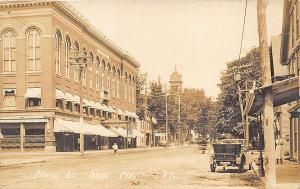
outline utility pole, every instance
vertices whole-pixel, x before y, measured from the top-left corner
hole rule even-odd
[[[166,136],[165,137],[167,144],[169,143],[168,138],[168,97],[166,84],[165,83],[165,87],[166,95],[165,97],[166,101],[166,111],[165,109],[166,113],[166,121],[165,130],[165,134]]]
[[[70,62],[71,65],[75,65],[75,67],[78,67],[74,69],[78,69],[79,67],[79,92],[80,104],[79,111],[80,117],[79,121],[81,129],[80,134],[80,152],[84,157],[84,145],[85,147],[84,140],[84,136],[82,128],[83,128],[83,90],[82,86],[83,78],[83,72],[85,68],[86,70],[86,65],[88,64],[88,60],[89,58],[86,51],[84,51],[80,53],[79,50],[71,53],[75,54],[73,58],[71,54],[71,57],[68,59],[75,60],[75,62]]]
[[[246,140],[245,139],[246,144],[245,145],[248,150],[249,148],[249,119],[248,115],[244,115],[245,117],[245,129],[246,129],[245,134],[245,138]],[[246,80],[245,85],[246,92],[247,90],[248,92],[248,84]],[[248,93],[247,91],[246,93],[246,100],[247,98],[248,97]],[[246,106],[248,105],[247,100],[246,101]]]
[[[181,126],[180,128],[181,121],[181,118],[180,113],[181,115],[180,109],[181,103],[180,105],[181,97],[179,93],[178,98],[178,137],[179,141],[178,139],[180,145],[181,143],[181,135],[180,130]]]
[[[148,104],[147,89],[148,91],[147,87],[147,83],[146,81],[145,89],[144,104],[144,120],[146,125],[147,123],[147,119],[148,111],[147,106],[148,108]],[[145,141],[146,139],[146,131],[145,133]],[[151,127],[152,129],[152,124]],[[150,123],[149,124],[150,126]]]
[[[273,122],[274,118],[272,88],[267,88],[263,94],[264,98],[263,107],[263,124],[264,128],[265,154],[265,160],[266,182],[266,188],[268,189],[274,187],[276,184],[276,179],[275,156],[274,158],[275,150],[275,144]],[[267,4],[266,0],[258,0],[257,3],[258,32],[259,36],[259,45],[261,52],[262,62],[261,60],[262,68],[262,80],[263,86],[271,85],[271,74],[269,54],[268,41],[267,35],[266,12],[266,8]]]

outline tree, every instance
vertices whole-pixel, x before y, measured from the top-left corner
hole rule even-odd
[[[140,120],[145,120],[144,113],[145,93],[142,92],[145,92],[146,88],[147,78],[147,74],[145,73],[138,73],[136,81],[136,112]]]
[[[150,92],[148,98],[148,110],[151,116],[155,117],[155,118],[158,122],[156,129],[160,130],[158,131],[163,131],[165,127],[166,116],[165,95],[165,91],[163,91],[163,86],[159,77],[157,81],[152,81],[150,84]]]
[[[234,136],[239,137],[243,136],[243,131],[241,121],[241,113],[238,96],[237,85],[234,80],[234,76],[239,70],[241,77],[241,82],[237,84],[241,86],[242,90],[246,85],[251,89],[253,81],[256,81],[258,87],[261,83],[260,62],[261,60],[259,48],[254,48],[244,57],[239,60],[235,60],[231,62],[227,63],[227,68],[221,75],[221,81],[219,85],[221,92],[218,97],[217,124],[217,131],[220,133],[230,133]],[[245,93],[242,93],[243,105],[245,105]]]

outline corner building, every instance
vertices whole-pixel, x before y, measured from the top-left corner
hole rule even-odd
[[[139,64],[133,57],[113,43],[98,31],[71,6],[62,2],[41,2],[0,3],[0,10],[0,126],[3,137],[1,141],[1,151],[74,151],[79,150],[79,133],[83,132],[85,136],[85,149],[104,149],[109,147],[115,141],[122,147],[126,137],[133,148],[134,146],[135,121],[139,117],[135,114],[136,108],[135,98],[136,78]],[[76,52],[82,52],[88,57],[86,66],[82,74],[82,85],[79,84],[80,76],[79,69],[74,63],[72,56]],[[82,86],[83,94],[83,126],[79,125],[80,95],[80,86]]]

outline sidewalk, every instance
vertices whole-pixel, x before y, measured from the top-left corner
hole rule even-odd
[[[24,164],[37,163],[43,163],[49,161],[54,158],[57,157],[81,156],[82,154],[79,152],[51,152],[47,153],[43,152],[11,152],[7,153],[0,153],[0,167],[15,166]],[[163,149],[170,148],[181,148],[178,146],[174,147],[174,146],[170,147],[143,147],[139,148],[119,149],[118,152],[120,154],[134,153],[141,152],[150,151]],[[113,153],[112,149],[107,149],[109,150],[101,150],[85,151],[84,155],[86,156],[93,155],[112,155]]]
[[[300,189],[300,164],[286,160],[285,161],[284,159],[283,164],[276,164],[276,175],[277,183],[275,189]],[[252,168],[256,175],[258,176],[258,163],[259,151],[251,151],[251,150],[247,152],[247,158],[249,162],[252,166]],[[261,181],[265,183],[265,177],[260,177]]]

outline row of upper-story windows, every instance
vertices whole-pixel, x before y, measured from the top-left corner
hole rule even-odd
[[[17,64],[17,54],[20,54],[26,57],[26,71],[41,71],[41,31],[36,27],[32,27],[26,30],[26,48],[25,52],[17,51],[16,42],[16,33],[13,29],[9,28],[2,33],[3,49],[3,72],[7,73],[16,72]],[[88,63],[82,73],[82,83],[91,88],[93,87],[93,82],[94,80],[96,90],[107,90],[113,97],[120,98],[120,79],[122,74],[119,68],[113,65],[96,56],[95,68],[94,65],[94,57],[92,52],[89,53]],[[81,50],[79,44],[76,40],[72,46],[70,37],[66,35],[65,42],[64,56],[65,62],[65,77],[71,79],[71,72],[73,69],[73,78],[77,83],[79,80],[79,68],[71,65],[70,55],[71,51],[78,52]],[[125,78],[124,83],[125,88],[124,99],[130,102],[134,102],[135,96],[135,78],[126,72],[124,73]],[[61,46],[63,40],[61,34],[58,30],[55,35],[55,66],[57,74],[61,74],[62,53]],[[82,52],[88,53],[84,47]]]
[[[17,54],[21,54],[26,56],[27,66],[27,71],[39,71],[41,68],[41,47],[40,32],[38,28],[32,27],[33,28],[29,28],[26,32],[26,53],[17,51],[16,44],[16,33],[12,29],[8,29],[4,31],[2,35],[3,47],[3,72],[16,72],[17,62]]]
[[[84,48],[82,48],[83,55],[89,57],[86,59],[86,63],[82,71],[82,84],[91,88],[93,88],[93,83],[97,91],[103,90],[108,91],[113,97],[120,98],[121,94],[120,89],[121,73],[120,69],[113,65],[113,66],[108,62],[98,56],[94,59],[93,52],[89,52]],[[79,67],[75,66],[76,62],[74,63],[70,63],[75,60],[70,59],[70,55],[73,53],[75,57],[77,52],[80,54],[80,48],[79,44],[76,40],[72,46],[70,37],[67,35],[65,38],[65,77],[71,79],[71,67],[73,67],[74,73],[74,81],[78,82],[80,78]],[[126,72],[125,72],[124,76],[125,76],[124,84],[125,88],[124,96],[125,100],[131,102],[135,102],[135,78]],[[62,58],[61,53],[62,36],[60,31],[57,31],[55,35],[55,57],[56,73],[61,74],[61,63]]]

